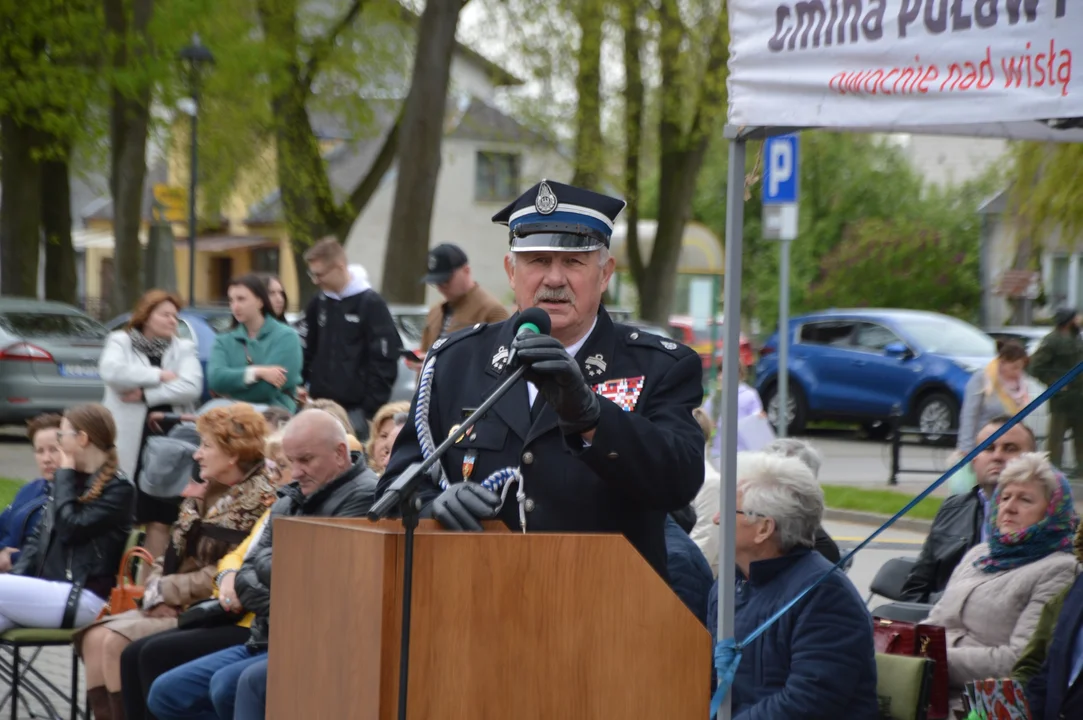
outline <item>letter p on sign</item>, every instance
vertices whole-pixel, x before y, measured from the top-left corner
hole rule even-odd
[[[763,203],[767,205],[797,203],[798,159],[798,135],[792,134],[768,138],[765,144],[766,168],[763,184]]]

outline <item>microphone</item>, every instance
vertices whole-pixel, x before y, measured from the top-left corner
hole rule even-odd
[[[435,466],[456,441],[455,433],[451,433],[424,462],[411,464],[385,491],[379,500],[374,503],[367,514],[368,519],[375,521],[386,517],[405,502],[416,502],[415,493],[423,481],[434,482],[439,473]],[[461,427],[471,427],[482,417],[522,378],[526,371],[526,366],[516,368],[470,416],[461,423]],[[516,322],[516,337],[532,334],[548,334],[551,328],[551,320],[547,313],[539,308],[528,308],[519,315]],[[509,358],[509,367],[514,356],[514,352]]]
[[[516,330],[515,335],[517,339],[533,334],[549,335],[551,330],[551,318],[543,309],[535,307],[531,307],[523,311],[516,320]],[[517,351],[513,348],[508,359],[508,367],[516,368]]]

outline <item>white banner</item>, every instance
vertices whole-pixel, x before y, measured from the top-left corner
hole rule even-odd
[[[1083,77],[1073,77],[1074,60],[1083,61],[1083,0],[730,0],[729,123],[736,126],[912,128],[918,126],[1010,122],[1083,116]]]

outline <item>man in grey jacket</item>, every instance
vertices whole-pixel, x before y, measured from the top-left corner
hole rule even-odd
[[[375,473],[367,467],[363,456],[353,463],[348,447],[346,433],[339,421],[324,410],[304,410],[291,420],[284,430],[283,450],[290,462],[293,482],[282,489],[254,550],[250,551],[235,579],[236,599],[224,595],[222,603],[236,604],[235,612],[254,612],[249,641],[245,645],[232,647],[181,666],[159,677],[152,686],[148,699],[148,708],[161,720],[193,717],[211,713],[223,718],[264,718],[268,661],[270,597],[273,520],[279,517],[363,517],[371,507],[377,481]]]

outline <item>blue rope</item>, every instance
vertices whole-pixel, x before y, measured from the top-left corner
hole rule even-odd
[[[418,388],[418,400],[416,404],[414,418],[415,428],[423,456],[426,460],[434,453],[437,446],[433,439],[430,425],[428,420],[432,396],[432,391],[437,355],[432,355],[423,367]],[[519,469],[509,467],[495,471],[479,483],[493,493],[500,494],[503,487],[511,480],[519,481]],[[441,489],[447,489],[450,483],[442,464],[438,463],[440,477],[438,482]]]
[[[977,446],[857,546],[843,556],[831,569],[776,612],[739,643],[730,638],[716,643],[714,658],[718,684],[711,702],[711,719],[715,718],[722,703],[728,693],[741,659],[743,649],[756,640],[767,630],[855,555],[878,537],[884,531],[931,494],[954,474],[966,466],[983,451],[1083,372],[1083,361],[1050,386],[1045,391]]]

